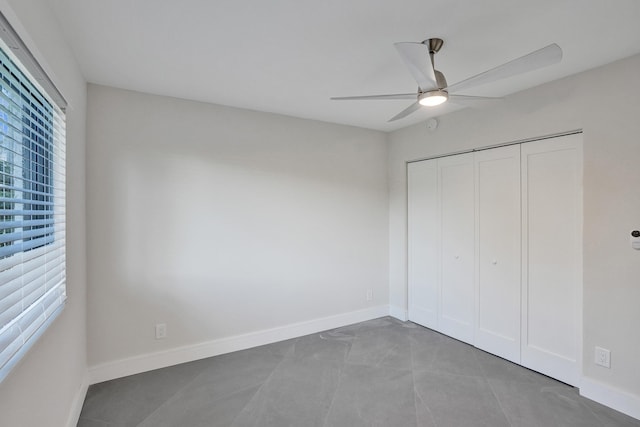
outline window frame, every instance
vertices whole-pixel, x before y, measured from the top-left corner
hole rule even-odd
[[[33,345],[64,309],[66,298],[66,149],[65,117],[66,101],[4,16],[0,13],[0,137],[0,383],[4,380]]]

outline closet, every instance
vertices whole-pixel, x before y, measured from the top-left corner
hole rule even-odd
[[[408,283],[410,320],[570,384],[577,384],[580,370],[581,324],[582,135],[578,133],[467,153],[408,163]]]

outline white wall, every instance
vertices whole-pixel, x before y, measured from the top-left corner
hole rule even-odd
[[[53,16],[49,9],[46,1],[0,0],[0,9],[43,66],[70,104],[67,114],[67,288],[68,298],[66,308],[16,368],[0,386],[0,426],[34,427],[75,425],[87,386],[86,339],[86,324],[85,165],[85,136],[86,84]]]
[[[423,123],[390,134],[389,162],[390,198],[390,304],[399,311],[406,310],[406,188],[405,161],[577,129],[584,129],[584,227],[583,266],[584,294],[583,385],[588,394],[595,395],[598,390],[605,390],[618,397],[618,407],[632,413],[632,405],[636,406],[634,416],[640,417],[640,341],[637,330],[640,323],[640,251],[632,250],[629,243],[629,231],[640,228],[640,192],[637,187],[640,182],[640,103],[640,81],[637,76],[640,65],[640,55],[511,96],[497,106],[478,110],[468,109],[440,118],[440,127],[434,132],[429,132]],[[611,369],[594,366],[594,349],[595,345],[611,349]]]
[[[89,262],[88,335],[89,363],[93,368],[120,362],[123,368],[97,374],[97,380],[155,366],[139,361],[160,352],[209,343],[217,340],[376,307],[388,305],[388,208],[385,134],[362,129],[89,85],[88,108],[88,204]],[[169,338],[155,341],[154,326],[158,321],[167,323]],[[374,301],[366,301],[366,289],[373,289]],[[126,364],[132,360],[139,363],[136,368]]]

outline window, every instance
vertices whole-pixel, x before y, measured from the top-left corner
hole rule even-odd
[[[15,364],[62,310],[66,297],[65,236],[65,119],[59,105],[53,102],[37,81],[25,69],[26,65],[9,51],[21,50],[33,64],[34,60],[20,41],[18,48],[7,49],[4,39],[0,49],[0,381],[4,379]],[[8,27],[8,22],[0,16],[0,27]],[[40,78],[43,70],[37,66],[36,73]]]

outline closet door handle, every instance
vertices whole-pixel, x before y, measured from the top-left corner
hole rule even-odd
[[[491,263],[494,265],[498,264],[497,263],[497,259],[493,259]]]

